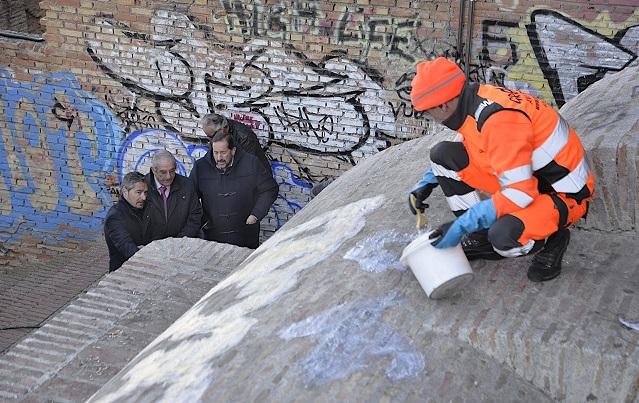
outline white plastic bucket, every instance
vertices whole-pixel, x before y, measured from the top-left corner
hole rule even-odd
[[[400,262],[410,268],[429,298],[436,299],[447,297],[471,281],[474,276],[472,269],[460,245],[451,248],[437,249],[430,244],[434,241],[428,238],[432,231],[420,235],[404,248]]]

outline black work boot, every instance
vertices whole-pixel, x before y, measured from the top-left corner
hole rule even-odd
[[[559,275],[561,271],[561,262],[570,240],[570,234],[568,229],[562,229],[549,236],[543,249],[534,256],[532,263],[528,270],[527,275],[529,280],[535,282],[539,282],[551,280]]]
[[[504,257],[495,252],[492,245],[488,239],[488,230],[483,230],[464,235],[461,242],[462,248],[468,260],[470,261],[478,259],[497,260],[504,258]]]

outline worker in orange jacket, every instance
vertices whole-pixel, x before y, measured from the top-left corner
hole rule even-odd
[[[415,110],[424,112],[434,120],[461,134],[461,141],[444,141],[437,144],[430,151],[431,167],[411,191],[409,202],[413,214],[429,206],[425,202],[434,188],[440,185],[450,207],[457,219],[441,226],[433,233],[435,248],[453,247],[460,243],[469,260],[480,258],[497,259],[536,253],[527,274],[529,279],[538,282],[552,279],[560,274],[562,258],[570,239],[568,227],[586,215],[594,190],[594,177],[585,158],[585,151],[577,134],[555,110],[543,101],[525,93],[493,86],[466,82],[464,72],[454,63],[442,57],[419,63],[412,83],[411,100]],[[491,198],[481,200],[477,189],[489,193]]]

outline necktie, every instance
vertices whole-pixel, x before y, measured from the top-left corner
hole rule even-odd
[[[168,196],[166,193],[167,189],[166,186],[162,185],[161,187],[160,185],[160,189],[163,200],[164,211],[165,215],[165,221],[167,218],[167,200]]]

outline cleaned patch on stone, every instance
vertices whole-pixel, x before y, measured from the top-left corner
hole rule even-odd
[[[392,270],[399,270],[403,271],[407,268],[401,264],[399,260],[403,247],[412,241],[415,235],[411,234],[400,233],[394,230],[384,230],[375,233],[372,235],[357,242],[355,246],[346,252],[344,258],[358,262],[362,270],[369,272],[376,273]],[[388,249],[388,246],[394,246],[396,245],[402,248],[398,250]]]
[[[309,317],[279,332],[280,337],[286,340],[314,336],[317,340],[317,346],[299,362],[307,385],[312,386],[346,378],[351,374],[368,368],[371,362],[384,359],[388,356],[392,357],[384,371],[387,377],[394,381],[417,375],[425,369],[425,357],[404,337],[395,329],[383,323],[381,318],[384,311],[399,302],[400,298],[397,293],[392,293],[379,298],[353,301],[337,306],[317,315]]]

